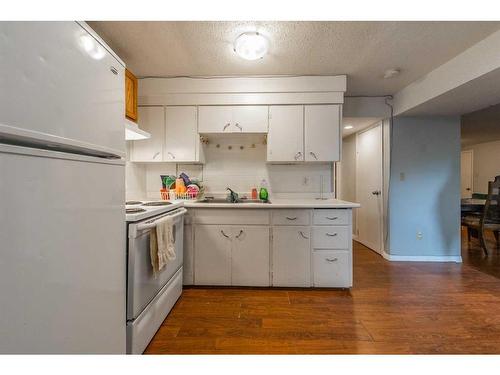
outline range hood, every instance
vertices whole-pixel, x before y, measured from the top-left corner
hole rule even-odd
[[[150,138],[151,136],[149,133],[140,129],[137,124],[127,119],[125,119],[125,139],[128,140],[141,140]]]

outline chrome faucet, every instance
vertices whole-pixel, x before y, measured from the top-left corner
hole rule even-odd
[[[225,189],[229,191],[229,193],[227,197],[227,201],[228,201],[231,203],[238,203],[240,200],[237,193],[230,188],[228,187]]]

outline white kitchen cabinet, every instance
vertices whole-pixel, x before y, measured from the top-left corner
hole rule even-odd
[[[194,238],[193,225],[189,224],[185,221],[183,237],[183,243],[184,247],[183,252],[183,285],[193,285],[194,281]]]
[[[270,232],[269,227],[261,226],[234,226],[232,229],[232,238],[233,244],[231,253],[232,275],[232,281],[231,285],[244,286],[270,286],[270,280],[269,256],[270,252]]]
[[[314,287],[348,287],[352,286],[351,273],[352,266],[351,261],[350,251],[346,250],[342,251],[334,250],[316,250],[313,251]]]
[[[274,162],[304,161],[304,106],[300,105],[291,105],[287,106],[269,106],[269,126],[267,152],[267,161]]]
[[[199,161],[199,156],[200,142],[198,134],[197,113],[197,106],[169,106],[165,108],[165,135],[164,160],[172,162],[194,162]]]
[[[340,105],[306,105],[304,111],[305,147],[305,161],[340,161],[340,144],[341,140],[340,133]]]
[[[163,152],[165,132],[165,118],[164,107],[139,107],[138,111],[139,119],[138,124],[141,129],[150,133],[151,137],[148,139],[137,141],[133,141],[131,152],[130,160],[136,162],[159,162],[163,161]]]
[[[267,133],[268,129],[268,106],[199,106],[199,133]]]
[[[196,225],[195,230],[195,285],[231,285],[231,227],[223,225]]]
[[[273,286],[302,287],[307,287],[311,285],[310,266],[311,251],[310,242],[310,227],[306,226],[274,226],[273,231]]]

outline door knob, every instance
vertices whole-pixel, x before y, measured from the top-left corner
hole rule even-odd
[[[381,194],[381,191],[377,190],[373,191],[372,192],[373,195],[377,195],[377,196]]]

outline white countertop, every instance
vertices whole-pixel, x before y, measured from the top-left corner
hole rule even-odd
[[[239,208],[243,209],[248,208],[265,208],[269,209],[280,208],[355,208],[360,207],[360,204],[336,199],[328,199],[322,200],[311,198],[276,198],[271,199],[271,203],[206,203],[191,201],[185,201],[184,206],[187,208]]]

